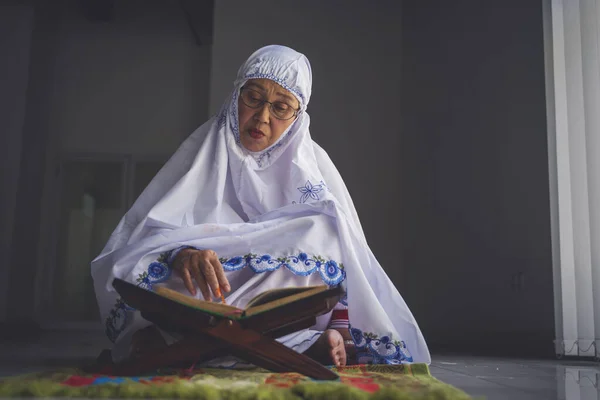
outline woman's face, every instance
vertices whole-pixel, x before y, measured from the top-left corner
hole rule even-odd
[[[242,100],[242,94],[238,100],[238,108],[240,135],[240,139],[243,146],[250,151],[257,152],[267,148],[277,141],[282,134],[296,119],[295,115],[288,119],[284,120],[276,118],[270,111],[270,103],[275,103],[274,109],[279,110],[287,106],[297,110],[299,109],[299,102],[291,93],[278,84],[268,79],[251,79],[246,82],[243,88],[244,94],[246,101]],[[249,107],[245,102],[260,105],[256,108]],[[262,103],[261,100],[266,102]]]

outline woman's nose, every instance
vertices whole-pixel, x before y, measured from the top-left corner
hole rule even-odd
[[[255,118],[259,121],[264,123],[268,123],[269,122],[270,114],[270,104],[265,102],[256,112],[255,114]]]

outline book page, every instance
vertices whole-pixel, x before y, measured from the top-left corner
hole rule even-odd
[[[251,307],[260,305],[288,296],[298,293],[313,289],[316,286],[308,286],[304,287],[291,287],[274,289],[268,290],[257,295],[250,300],[246,306],[246,310]]]
[[[321,285],[315,286],[293,288],[289,288],[275,289],[262,293],[251,300],[244,315],[247,317],[254,314],[268,310],[311,296],[329,289],[328,285]]]
[[[194,308],[205,311],[218,316],[225,316],[232,319],[237,319],[243,314],[243,310],[233,306],[225,304],[200,300],[165,287],[155,286],[154,292],[162,296],[181,304]]]

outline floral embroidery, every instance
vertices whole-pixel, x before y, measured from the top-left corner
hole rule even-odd
[[[310,198],[314,200],[320,200],[319,194],[323,189],[324,184],[322,181],[319,185],[314,185],[308,180],[305,185],[305,186],[296,188],[303,194],[300,199],[300,203],[304,203]]]
[[[229,110],[230,123],[233,124],[232,129],[236,143],[241,146],[241,141],[239,128],[238,111],[238,102],[239,92],[235,92],[233,100],[232,98],[231,106]]]
[[[140,274],[136,280],[138,286],[148,290],[152,290],[154,284],[166,281],[171,276],[171,271],[167,263],[171,250],[161,254],[157,260],[148,266],[147,270]],[[105,321],[105,333],[113,343],[123,331],[129,322],[130,315],[135,309],[129,306],[119,297]]]
[[[413,362],[413,359],[404,341],[392,340],[391,336],[382,336],[380,339],[376,334],[368,332],[364,332],[359,329],[350,326],[350,332],[356,347],[357,355],[357,359],[360,364],[399,364],[403,362]]]
[[[134,309],[130,307],[120,298],[118,298],[114,306],[109,313],[109,315],[105,321],[105,332],[108,338],[114,343],[119,334],[124,330],[126,326],[129,321],[129,312],[133,311]]]
[[[225,110],[222,110],[217,117],[217,129],[222,129],[226,122],[226,114]]]
[[[335,260],[326,260],[318,256],[309,257],[306,253],[300,253],[297,255],[275,258],[268,254],[262,255],[250,254],[229,258],[220,258],[223,268],[227,271],[236,271],[248,267],[252,269],[255,273],[262,273],[276,270],[282,267],[286,268],[296,275],[308,276],[316,272],[318,272],[325,283],[329,285],[335,285],[345,280],[346,274],[342,263],[338,264]]]
[[[274,258],[267,254],[260,256],[253,254],[229,258],[220,258],[221,263],[226,271],[236,271],[248,266],[256,273],[261,273],[275,270],[284,267],[297,275],[307,276],[318,272],[325,283],[331,286],[344,281],[346,273],[342,264],[332,260],[326,260],[318,256],[309,257],[305,252],[297,255]],[[172,275],[168,263],[172,252],[179,249],[175,249],[160,254],[159,258],[148,266],[147,270],[138,275],[136,280],[138,286],[148,290],[153,290],[153,285],[167,280]],[[118,298],[105,321],[105,333],[111,341],[115,342],[117,338],[125,329],[135,309],[127,305],[122,299]]]

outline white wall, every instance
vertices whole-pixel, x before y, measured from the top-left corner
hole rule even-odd
[[[210,45],[198,46],[179,2],[167,0],[131,0],[115,3],[114,18],[105,22],[91,22],[81,13],[82,2],[75,0],[58,0],[53,2],[36,2],[35,7],[10,9],[3,2],[0,23],[12,36],[3,35],[0,47],[10,61],[0,66],[1,77],[9,81],[8,90],[0,92],[3,116],[7,114],[7,141],[2,159],[2,170],[13,174],[1,176],[8,189],[7,201],[3,193],[2,215],[14,218],[1,226],[10,236],[2,240],[2,249],[10,247],[10,260],[0,266],[12,270],[10,284],[0,297],[0,311],[8,310],[7,320],[33,321],[47,297],[42,293],[51,289],[60,214],[58,165],[64,153],[100,153],[108,156],[130,154],[139,158],[170,155],[187,135],[207,119]],[[20,145],[24,140],[28,155],[19,166]],[[11,301],[4,307],[4,292]],[[207,7],[207,15],[212,17],[212,7]],[[203,11],[196,3],[194,12]]]
[[[545,101],[543,22],[542,3],[513,0],[498,2],[432,0],[427,2],[405,1],[403,11],[403,87],[401,157],[403,198],[402,253],[407,267],[407,296],[427,337],[434,343],[468,351],[493,351],[503,355],[553,355],[553,298],[548,166]]]
[[[308,111],[311,117],[311,135],[329,154],[340,171],[351,193],[372,249],[390,276],[398,284],[400,280],[400,260],[398,252],[401,192],[400,188],[398,151],[400,143],[399,109],[400,105],[400,65],[401,1],[346,1],[336,0],[299,2],[267,0],[246,1],[240,0],[216,0],[215,12],[211,77],[211,112],[216,112],[229,94],[239,67],[253,51],[265,45],[280,44],[289,46],[306,55],[311,63],[313,74],[313,89]]]
[[[504,1],[491,4],[475,0],[386,2],[332,1],[296,3],[264,0],[252,2],[216,1],[211,83],[211,112],[216,112],[231,88],[238,67],[257,47],[275,43],[288,45],[307,55],[314,69],[313,95],[308,110],[312,118],[311,135],[329,152],[348,185],[374,252],[399,288],[435,349],[444,346],[474,350],[547,354],[552,352],[553,324],[551,262],[541,2]]]
[[[164,161],[172,154],[183,140],[207,119],[210,45],[198,46],[179,2],[164,0],[129,0],[125,2],[116,2],[112,20],[105,22],[91,22],[83,17],[77,1],[63,1],[60,23],[56,25],[57,33],[51,105],[50,133],[59,154],[100,153],[107,156],[129,154],[138,159],[149,157]],[[69,259],[49,269],[59,257],[55,256],[40,263],[40,270],[45,274],[38,277],[39,284],[48,290],[53,277],[67,276],[74,282],[84,282],[92,256],[90,251],[77,260]],[[72,222],[52,220],[51,216],[61,204],[51,205],[53,197],[51,193],[48,197],[45,225],[49,227],[42,236],[47,240],[46,254],[63,242],[49,239],[63,231],[51,228]],[[50,291],[41,296],[37,314],[44,315],[44,299],[54,298],[59,303],[63,298]],[[58,176],[48,174],[50,184],[46,183],[47,194],[60,188]],[[71,225],[70,236],[79,231],[83,240],[85,224]],[[104,230],[113,231],[117,220],[104,218]],[[112,187],[116,191],[122,188],[117,180]],[[212,18],[212,10],[207,8],[208,19]],[[54,273],[54,269],[61,269],[62,273]],[[100,230],[101,221],[94,228]],[[110,212],[102,209],[97,214]],[[70,243],[68,248],[73,249],[74,244]]]
[[[316,1],[304,2],[216,0],[213,47],[196,47],[177,2],[164,0],[116,2],[115,19],[105,23],[89,23],[77,12],[79,1],[63,0],[52,3],[60,7],[37,34],[33,77],[25,73],[33,17],[31,8],[0,8],[0,29],[11,31],[11,36],[1,35],[0,50],[14,56],[0,66],[0,77],[10,76],[8,90],[0,92],[0,126],[3,149],[2,183],[8,185],[8,196],[2,196],[2,218],[11,217],[17,190],[16,175],[4,174],[18,170],[22,129],[29,140],[50,137],[48,162],[27,169],[51,169],[57,152],[82,152],[168,154],[227,97],[240,64],[259,46],[276,43],[288,45],[308,55],[314,71],[313,97],[308,109],[312,119],[311,135],[329,152],[349,187],[373,251],[405,297],[427,336],[441,343],[447,337],[472,344],[475,339],[504,353],[512,346],[553,336],[552,291],[541,3],[513,0],[484,5],[477,0],[435,1],[399,1]],[[15,282],[13,294],[31,298],[29,261],[16,256],[28,251],[27,232],[22,229],[12,265],[1,263],[24,276]],[[51,219],[51,206],[43,217],[27,219],[28,204],[19,208],[29,227]],[[3,236],[0,249],[7,249],[11,239]],[[13,229],[2,221],[3,235]],[[46,181],[46,198],[54,188]],[[34,207],[40,198],[25,198]],[[32,94],[25,108],[25,91]],[[523,282],[511,279],[522,272]],[[26,108],[26,127],[21,129]]]
[[[33,5],[26,1],[7,1],[0,3],[0,52],[2,61],[0,65],[0,129],[0,149],[4,150],[0,159],[0,186],[2,190],[0,197],[0,254],[4,255],[6,260],[10,250],[18,185],[22,139],[21,135],[24,121],[29,67],[29,56],[33,23]],[[0,321],[5,320],[8,289],[10,262],[2,262],[0,266],[0,297]]]
[[[210,46],[197,47],[178,2],[130,0],[125,2],[115,2],[114,18],[108,22],[90,22],[83,17],[75,1],[64,2],[58,34],[54,81],[55,89],[52,101],[52,135],[59,138],[63,151],[147,154],[171,154],[181,141],[207,118],[208,104],[208,81]]]

